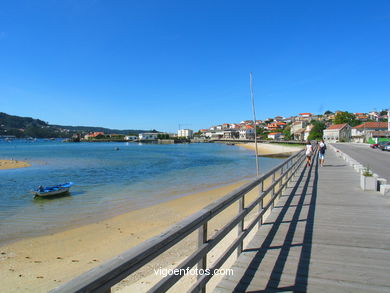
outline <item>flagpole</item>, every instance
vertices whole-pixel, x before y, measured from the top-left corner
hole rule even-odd
[[[250,74],[250,88],[251,94],[252,106],[254,122],[254,127],[255,143],[256,161],[256,175],[259,176],[260,172],[259,166],[258,151],[257,142],[256,123],[256,119],[255,106],[254,99],[253,80],[253,76],[251,71]]]

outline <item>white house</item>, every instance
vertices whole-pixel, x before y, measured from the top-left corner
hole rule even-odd
[[[240,129],[239,132],[239,138],[242,139],[253,139],[254,137],[254,130],[253,126],[249,125],[246,125]]]
[[[138,139],[138,136],[132,136],[128,135],[130,136],[125,136],[124,139],[130,141],[134,141]]]
[[[156,140],[158,136],[158,133],[140,133],[139,136],[139,140]]]
[[[304,139],[303,139],[304,141],[308,140],[308,138],[313,127],[313,126],[314,125],[310,124],[306,126],[304,133]]]
[[[223,131],[223,138],[226,139],[235,139],[239,138],[239,131],[235,129],[227,129]]]
[[[292,136],[293,134],[294,140],[302,141],[305,140],[305,133],[308,122],[306,121],[295,121],[291,126],[290,132]]]
[[[193,130],[189,129],[182,129],[178,130],[178,134],[177,132],[178,137],[182,137],[191,138],[193,137]]]
[[[380,131],[384,131],[388,130],[388,123],[386,122],[367,122],[360,125],[356,126],[351,129],[351,135],[352,141],[357,142],[364,142],[368,140],[368,137],[371,137],[371,133],[373,132]]]
[[[323,138],[326,142],[330,143],[340,141],[344,141],[345,142],[350,141],[351,135],[351,127],[346,123],[342,124],[335,124],[330,126],[326,129],[323,132]]]
[[[270,139],[278,140],[282,138],[283,134],[280,132],[271,132],[273,133],[269,133],[267,137]]]

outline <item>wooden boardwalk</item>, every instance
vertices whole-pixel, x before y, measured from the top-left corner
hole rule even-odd
[[[213,292],[386,292],[390,292],[390,199],[375,192],[360,191],[358,174],[342,160],[336,157],[334,151],[328,150],[325,167],[321,167],[315,162],[311,168],[304,167],[297,175],[268,218],[233,266],[234,275],[225,277]]]

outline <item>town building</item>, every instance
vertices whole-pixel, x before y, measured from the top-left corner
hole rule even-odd
[[[297,122],[293,122],[290,129],[290,134],[293,136],[294,140],[301,141],[303,141],[305,138],[305,134],[306,126],[308,125],[308,121],[295,121]]]
[[[274,121],[279,122],[284,120],[284,117],[280,116],[275,116],[274,119]]]
[[[306,141],[308,140],[310,133],[313,127],[313,125],[312,124],[308,124],[305,129],[303,133],[303,140]]]
[[[326,142],[330,143],[337,142],[346,142],[350,141],[351,135],[351,127],[346,123],[342,124],[335,124],[330,126],[326,129],[323,132],[323,138]]]
[[[372,111],[368,113],[369,120],[370,119],[375,120],[379,119],[379,115],[380,116],[378,112],[374,111]]]
[[[239,130],[235,129],[227,129],[223,131],[223,138],[226,139],[238,139],[240,137],[240,133]]]
[[[242,139],[254,139],[254,127],[250,125],[244,125],[239,131],[239,138]]]
[[[268,124],[267,124],[265,128],[271,131],[280,130],[285,129],[283,128],[287,125],[286,124],[285,122],[272,122]]]
[[[180,137],[191,138],[193,137],[193,130],[189,129],[180,129],[177,134],[179,138]]]
[[[357,126],[356,126],[351,129],[351,140],[355,142],[360,142],[358,143],[366,142],[368,141],[369,137],[372,137],[372,132],[383,131],[387,131],[388,129],[388,122],[366,122],[362,124]]]
[[[138,139],[138,136],[137,136],[127,135],[129,136],[125,136],[124,139],[128,141],[134,141]]]
[[[266,136],[270,139],[277,140],[279,140],[285,137],[284,136],[281,132],[273,132],[271,133],[270,133]]]
[[[357,120],[363,121],[367,121],[369,117],[367,114],[363,113],[354,113],[355,116]]]
[[[104,132],[94,132],[90,133],[84,136],[84,140],[85,138],[86,140],[96,138],[96,137],[102,135],[100,136],[104,136]]]
[[[157,140],[158,134],[159,133],[140,133],[139,136],[139,140]]]

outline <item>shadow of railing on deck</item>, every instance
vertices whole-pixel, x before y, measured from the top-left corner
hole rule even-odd
[[[247,267],[244,275],[235,287],[234,292],[251,292],[255,293],[266,292],[279,292],[283,291],[306,292],[307,288],[310,261],[312,246],[312,238],[316,203],[317,193],[318,169],[318,161],[316,160],[309,169],[305,168],[297,180],[288,197],[285,205],[280,207],[281,211],[275,221],[271,223],[264,223],[264,225],[273,225],[271,229],[259,248],[252,248],[243,251],[257,251],[256,255]],[[280,249],[280,251],[270,275],[269,279],[263,290],[257,291],[248,291],[248,287],[258,271],[267,252],[276,249]],[[286,287],[280,287],[281,278],[291,249],[293,247],[302,247],[297,267],[294,285]],[[272,243],[281,225],[282,224],[290,224],[287,231],[283,244],[279,246],[272,246]],[[293,243],[293,239],[297,228],[298,223],[306,222],[303,239],[303,243]],[[299,219],[303,206],[309,206],[306,219]],[[295,209],[291,220],[284,220],[287,213],[288,209],[294,207]],[[298,204],[291,204],[295,196],[300,196]],[[310,204],[305,204],[305,199],[310,199]],[[314,168],[314,174],[311,172]],[[302,190],[299,188],[303,185]]]

